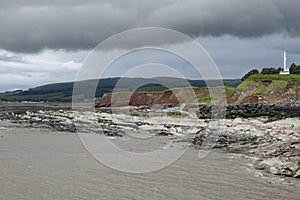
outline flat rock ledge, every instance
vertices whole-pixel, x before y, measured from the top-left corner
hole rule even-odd
[[[225,123],[226,130],[222,131],[216,131],[216,128],[209,129],[208,128],[198,133],[193,139],[193,143],[200,148],[202,148],[204,142],[209,136],[217,132],[213,146],[208,148],[223,149],[232,152],[243,153],[255,158],[255,168],[259,170],[264,170],[276,175],[282,175],[296,178],[300,178],[300,122],[299,118],[290,118],[273,122],[266,123],[263,119],[247,119],[237,118],[233,120],[227,119]]]

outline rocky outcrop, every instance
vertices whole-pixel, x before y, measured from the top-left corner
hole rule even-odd
[[[300,175],[300,142],[298,135],[296,138],[285,141],[279,140],[268,144],[264,144],[255,149],[248,151],[258,156],[258,160],[256,164],[256,169],[266,170],[275,175],[280,175],[291,176],[296,178],[300,178],[299,173]]]
[[[226,115],[226,118],[248,118],[263,117],[267,117],[271,120],[276,120],[285,118],[290,117],[300,117],[300,101],[285,101],[275,104],[258,103],[254,104],[234,104],[226,105],[224,109],[225,112],[222,114]],[[201,104],[199,107],[198,117],[204,119],[211,118],[213,113],[217,111],[221,112],[221,106],[219,109],[217,105],[213,105]]]
[[[157,104],[163,95],[164,94],[159,92],[155,93],[154,92],[152,93],[132,93],[134,94],[128,93],[123,93],[105,94],[98,103],[97,101],[96,103],[96,107],[114,107],[133,106],[150,106],[154,104]]]
[[[155,104],[159,104],[159,103],[164,95],[164,93],[158,92],[144,93],[138,92],[140,93],[124,93],[104,94],[104,95],[99,102],[96,102],[96,107],[115,107],[134,106],[151,106]],[[171,93],[173,92],[169,91],[167,92]],[[178,102],[174,102],[175,105]]]
[[[42,110],[34,111],[36,110],[30,111],[28,110],[24,112],[6,112],[0,113],[0,119],[3,120],[10,120],[14,123],[21,125],[23,127],[45,128],[49,128],[54,129],[59,131],[76,132],[76,128],[74,122],[73,123],[74,115],[71,111],[61,110]]]
[[[215,139],[212,146],[207,146],[210,148],[225,149],[226,151],[244,153],[255,158],[255,169],[264,170],[276,175],[281,175],[299,178],[300,170],[300,123],[299,119],[293,118],[283,120],[269,123],[265,123],[259,119],[245,119],[237,118],[237,119],[225,121],[226,130],[222,131],[216,132],[214,127],[208,127],[202,131],[199,131],[195,136],[192,143],[202,148],[205,141],[210,135],[215,135]]]

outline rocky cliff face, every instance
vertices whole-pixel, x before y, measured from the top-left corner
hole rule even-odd
[[[167,90],[163,92],[147,92],[127,93],[123,93],[105,94],[98,103],[96,101],[96,107],[111,107],[132,106],[151,106],[156,104],[160,104],[177,105],[181,103],[198,103],[198,97],[201,96],[209,95],[207,88],[183,88],[181,89]]]
[[[127,105],[134,106],[148,106],[152,105],[156,102],[161,98],[162,94],[163,93],[134,93],[133,94],[129,93],[124,93],[106,94],[104,95],[99,102],[95,103],[97,107],[114,107],[129,106]]]

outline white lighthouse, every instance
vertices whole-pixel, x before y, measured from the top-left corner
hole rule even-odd
[[[284,62],[283,71],[280,72],[280,74],[290,74],[289,70],[287,66],[287,55],[285,50],[283,54]]]

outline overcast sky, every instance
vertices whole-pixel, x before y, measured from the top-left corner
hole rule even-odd
[[[300,0],[183,0],[159,0],[155,1],[133,0],[51,0],[31,0],[23,1],[11,0],[0,2],[0,91],[23,89],[49,83],[74,80],[85,58],[98,43],[113,35],[128,29],[149,26],[169,28],[179,31],[197,40],[209,53],[219,68],[223,78],[239,78],[250,69],[271,66],[282,66],[282,59],[281,55],[283,50],[288,51],[288,64],[294,62],[300,64],[300,17],[299,12]],[[189,74],[192,79],[193,74]]]

